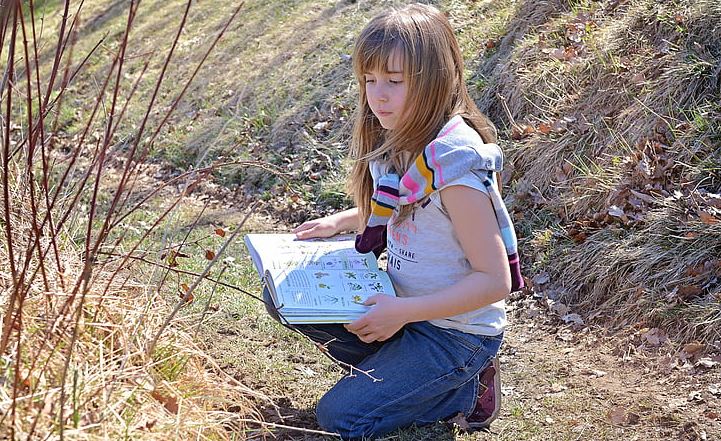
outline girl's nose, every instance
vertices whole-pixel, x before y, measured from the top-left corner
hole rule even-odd
[[[382,88],[381,87],[379,91],[378,89],[377,97],[378,101],[384,102],[388,101],[388,95],[386,91]]]

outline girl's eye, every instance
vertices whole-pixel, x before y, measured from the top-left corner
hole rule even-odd
[[[375,81],[372,79],[366,78],[365,81],[365,83],[372,83]]]
[[[403,82],[402,80],[390,80],[390,83],[395,84],[399,84]]]

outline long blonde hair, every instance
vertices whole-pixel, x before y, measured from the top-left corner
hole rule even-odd
[[[430,5],[412,4],[399,9],[392,9],[372,19],[358,36],[352,56],[353,67],[359,88],[359,101],[356,113],[350,150],[351,156],[355,161],[350,178],[349,187],[363,223],[358,228],[363,229],[370,215],[370,202],[373,191],[373,184],[369,169],[369,160],[380,158],[387,160],[400,175],[404,174],[415,159],[451,117],[461,115],[469,125],[475,129],[486,143],[496,142],[496,129],[487,117],[481,113],[469,95],[463,79],[463,61],[461,52],[449,21],[443,13]],[[375,70],[387,71],[389,59],[396,50],[403,55],[403,76],[408,85],[405,106],[398,124],[393,130],[384,130],[369,106],[366,97],[364,73]],[[402,206],[398,218],[405,219],[412,212],[413,206]]]

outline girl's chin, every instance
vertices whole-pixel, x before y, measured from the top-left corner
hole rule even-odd
[[[386,120],[384,122],[384,119],[378,118],[379,121],[382,127],[387,130],[392,130],[396,125],[394,120],[393,122]]]

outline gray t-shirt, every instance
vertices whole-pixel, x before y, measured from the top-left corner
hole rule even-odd
[[[439,192],[435,191],[428,199],[416,205],[414,213],[399,225],[394,225],[396,210],[388,223],[388,266],[387,270],[399,297],[409,297],[433,294],[458,282],[473,271],[454,232],[452,224],[442,204]],[[448,318],[431,320],[430,323],[443,328],[450,328],[473,334],[488,335],[499,335],[507,325],[504,300],[481,308]],[[468,186],[487,194],[487,190],[478,176],[470,172],[462,177],[445,186],[458,185]],[[382,162],[371,161],[371,173],[375,182],[386,171],[386,166]]]

